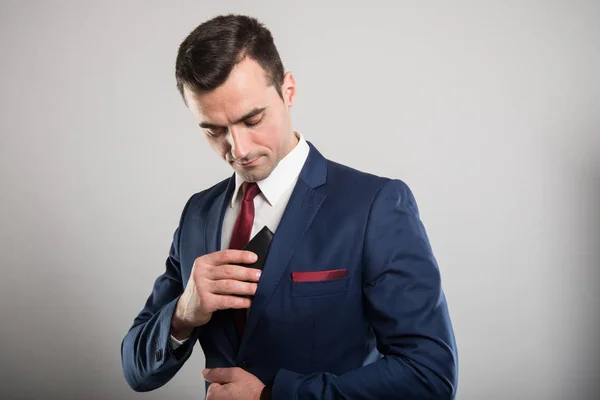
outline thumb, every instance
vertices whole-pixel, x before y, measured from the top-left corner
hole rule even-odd
[[[202,373],[206,381],[213,383],[214,382],[224,384],[231,382],[231,377],[230,368],[215,368],[211,369],[207,368],[202,371]]]

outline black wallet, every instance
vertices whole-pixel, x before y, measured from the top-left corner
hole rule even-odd
[[[272,239],[273,239],[274,233],[266,226],[264,226],[248,243],[242,250],[250,251],[254,253],[258,256],[258,260],[252,264],[240,264],[244,266],[258,269],[263,270]]]

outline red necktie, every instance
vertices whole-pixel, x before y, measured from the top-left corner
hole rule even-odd
[[[254,182],[243,182],[242,187],[243,199],[241,205],[240,211],[235,223],[229,247],[232,249],[241,249],[249,242],[255,213],[253,200],[260,191],[258,185]],[[234,309],[233,311],[236,330],[240,338],[244,332],[248,309]]]

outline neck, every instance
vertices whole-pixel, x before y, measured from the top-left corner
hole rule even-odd
[[[293,131],[291,132],[292,136],[292,139],[287,153],[291,152],[296,146],[299,142],[299,138],[295,131]]]

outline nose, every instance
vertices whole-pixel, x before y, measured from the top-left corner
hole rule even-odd
[[[248,136],[244,130],[237,127],[232,127],[230,130],[230,137],[231,153],[235,159],[243,159],[249,154],[251,145],[250,140]]]

